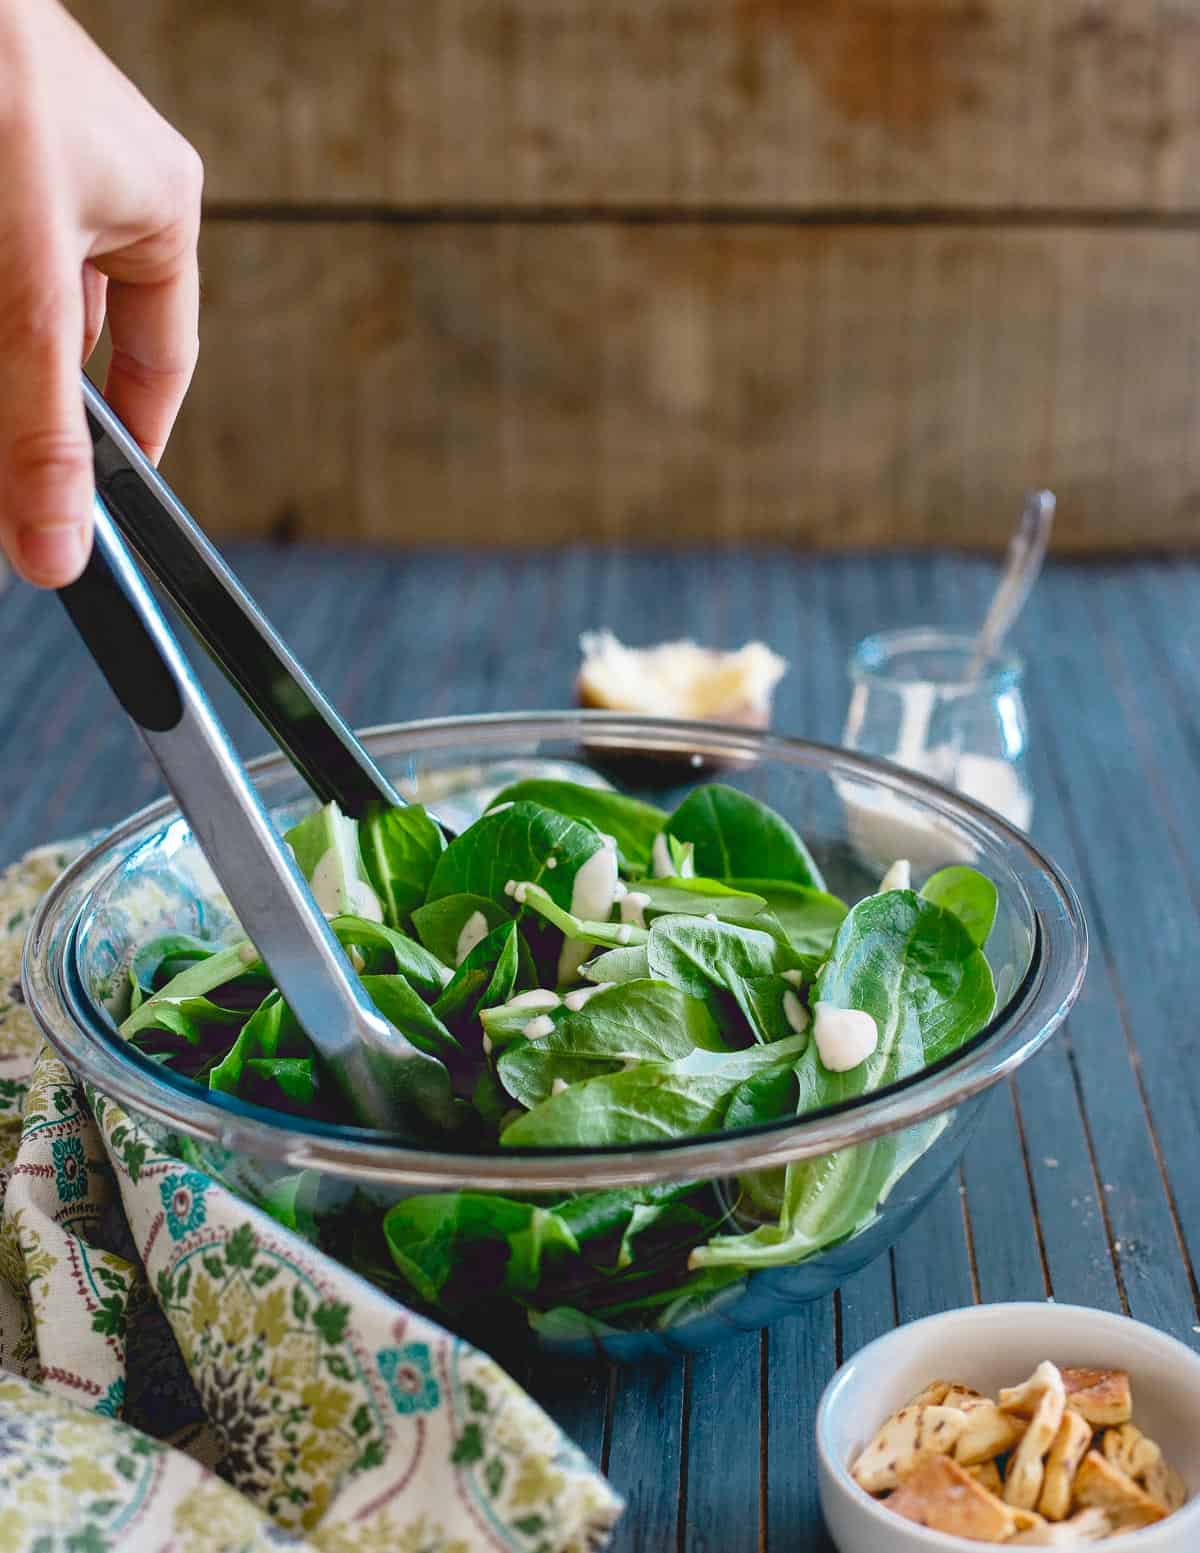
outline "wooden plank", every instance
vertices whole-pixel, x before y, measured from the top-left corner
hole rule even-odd
[[[975,1297],[984,1302],[1041,1299],[1053,1292],[1047,1285],[1026,1157],[1018,1127],[1013,1092],[1006,1083],[996,1089],[965,1152],[960,1185],[964,1221],[970,1232]]]
[[[693,1358],[687,1422],[687,1465],[682,1553],[760,1553],[761,1335],[755,1331],[734,1337],[718,1347],[698,1353]]]
[[[936,1195],[930,1205],[921,1212],[893,1249],[898,1322],[909,1322],[940,1311],[970,1305],[975,1299],[958,1175],[954,1174]],[[1012,1182],[1005,1182],[1005,1191],[1012,1190]]]
[[[1200,440],[1190,436],[1200,321],[1190,297],[1200,265],[1200,234],[899,230],[857,228],[399,227],[385,224],[217,223],[204,236],[203,361],[165,466],[194,511],[216,532],[408,545],[789,543],[820,548],[939,543],[1001,547],[1023,486],[1051,482],[1061,497],[1057,542],[1062,551],[1197,544]]]
[[[822,1299],[804,1307],[798,1314],[775,1324],[764,1336],[763,1378],[766,1490],[762,1547],[770,1553],[826,1553],[833,1546],[822,1534],[817,1496],[815,1452],[810,1445],[817,1402],[836,1365],[833,1299]]]
[[[71,0],[74,12],[207,158],[210,196],[220,200],[383,204],[400,208],[454,205],[832,208],[1196,209],[1200,184],[1200,129],[1193,95],[1200,55],[1200,13],[1182,0],[1151,6],[1133,0],[933,0],[852,5],[839,0],[634,0],[566,5],[557,0],[446,0],[437,6],[397,6],[384,0],[264,0],[252,7],[197,0]]]
[[[669,1363],[648,1362],[618,1370],[608,1471],[611,1482],[626,1498],[627,1508],[613,1538],[612,1553],[659,1553],[676,1546],[681,1530],[679,1510],[681,1453],[683,1448],[684,1379],[686,1360]]]

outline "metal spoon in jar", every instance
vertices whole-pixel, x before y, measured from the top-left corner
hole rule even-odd
[[[968,682],[976,680],[986,664],[996,653],[1027,600],[1044,562],[1056,508],[1056,498],[1050,490],[1042,489],[1028,494],[1018,525],[1009,546],[1004,570],[976,639],[966,675]]]

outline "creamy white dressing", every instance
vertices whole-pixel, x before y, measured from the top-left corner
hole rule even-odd
[[[783,979],[788,982],[794,987],[798,989],[802,988],[804,983],[803,973],[797,969],[789,969],[782,972]]]
[[[312,894],[320,910],[327,916],[339,915],[350,905],[343,864],[344,859],[337,849],[331,847],[320,858],[309,881]]]
[[[542,1014],[536,1016],[523,1027],[522,1035],[529,1040],[535,1040],[543,1038],[554,1032],[555,1024],[549,1015]]]
[[[1032,799],[1022,783],[1018,772],[1011,764],[1001,758],[964,754],[959,757],[953,783],[960,791],[1002,814],[1015,827],[1027,831],[1032,820]]]
[[[795,1034],[803,1034],[808,1027],[810,1020],[809,1013],[795,991],[788,990],[784,992],[782,1003],[784,1015],[790,1027]]]
[[[556,1077],[553,1081],[551,1087],[551,1096],[557,1096],[563,1093],[567,1090],[568,1086],[565,1080],[560,1077]]]
[[[594,997],[601,992],[611,989],[616,984],[612,982],[603,982],[593,986],[576,989],[564,995],[562,999],[563,1004],[570,1012],[579,1012]]]
[[[848,832],[857,852],[869,866],[883,870],[897,857],[909,859],[914,866],[937,868],[953,862],[971,863],[976,855],[964,838],[934,816],[892,793],[860,784],[844,782],[838,786],[845,805]]]
[[[646,907],[651,903],[651,897],[643,892],[629,891],[619,901],[619,910],[622,923],[631,924],[643,929],[646,927],[644,912]]]
[[[309,885],[318,907],[328,917],[350,912],[375,922],[382,922],[383,914],[379,900],[362,875],[358,848],[357,829],[354,822],[342,816],[331,817],[328,832],[331,844],[318,860],[309,880]],[[289,843],[294,858],[296,853]]]
[[[504,1008],[511,1010],[532,1010],[537,1011],[553,1009],[560,1005],[561,1000],[558,994],[548,989],[535,988],[517,995],[508,1001]]]
[[[602,844],[580,867],[573,880],[570,910],[572,915],[583,920],[601,922],[607,921],[612,910],[618,873],[617,857],[614,848]]]
[[[618,879],[618,860],[615,843],[608,845],[612,838],[601,836],[602,844],[580,867],[573,880],[570,910],[572,915],[583,920],[606,922],[612,913]],[[576,979],[580,966],[593,954],[593,947],[581,940],[568,938],[564,942],[558,962],[557,978],[561,985]]]
[[[466,920],[457,939],[455,951],[455,964],[460,966],[470,953],[487,935],[489,930],[486,916],[481,911],[475,910]]]
[[[877,1049],[878,1031],[874,1018],[864,1010],[842,1009],[823,1001],[817,1001],[814,1011],[813,1035],[821,1061],[826,1068],[834,1072],[849,1071],[868,1058]]]
[[[652,846],[652,866],[655,877],[664,878],[674,877],[674,867],[668,842],[665,834],[660,832],[654,839]]]
[[[350,898],[353,912],[366,920],[382,923],[383,915],[381,903],[372,888],[364,880],[354,879],[350,883]]]
[[[910,861],[903,859],[897,859],[888,869],[880,882],[877,893],[881,894],[896,890],[909,890],[912,886]]]

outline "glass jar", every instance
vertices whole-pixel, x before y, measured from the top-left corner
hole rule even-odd
[[[1033,799],[1028,771],[1028,727],[1021,687],[1023,664],[1017,655],[1005,652],[985,661],[973,677],[969,673],[975,638],[931,628],[914,628],[871,635],[857,646],[848,665],[853,687],[843,737],[844,746],[857,752],[881,757],[956,789],[999,813],[1019,830],[1028,830],[1032,819]],[[867,846],[873,861],[885,859],[892,846]]]

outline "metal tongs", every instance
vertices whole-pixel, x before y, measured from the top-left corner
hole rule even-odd
[[[364,1126],[410,1132],[423,1116],[451,1118],[453,1103],[443,1064],[411,1044],[370,1003],[288,848],[283,844],[207,696],[124,540],[182,614],[215,660],[323,802],[336,801],[345,813],[360,817],[371,804],[397,805],[403,802],[371,757],[294,657],[97,390],[84,378],[84,399],[93,442],[96,485],[94,546],[80,580],[59,591],[64,605],[115,694],[141,734],[247,934],[259,951],[287,1003]]]

